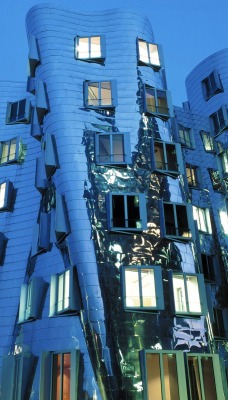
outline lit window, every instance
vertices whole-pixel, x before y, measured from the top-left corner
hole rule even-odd
[[[113,231],[117,230],[140,231],[147,229],[146,206],[146,202],[145,195],[141,193],[131,193],[127,194],[113,193],[109,193],[107,196],[107,205],[108,221],[108,225],[109,229]]]
[[[228,235],[228,217],[227,210],[219,210],[220,221],[222,226],[223,232],[226,235]]]
[[[123,268],[124,301],[124,308],[129,309],[141,309],[145,310],[147,309],[151,310],[155,309],[164,309],[163,291],[162,284],[162,278],[161,269],[159,266],[153,267],[143,267],[131,266]]]
[[[214,95],[222,91],[222,87],[220,79],[217,71],[215,69],[209,76],[202,81],[202,84],[204,96],[206,100],[207,100]]]
[[[228,174],[228,150],[226,150],[219,154],[219,158],[221,167],[221,174],[224,179]]]
[[[139,63],[142,62],[140,63],[146,64],[151,66],[155,69],[160,69],[162,63],[160,58],[161,54],[161,50],[160,46],[157,45],[152,43],[147,42],[141,39],[138,39],[138,45],[139,59]]]
[[[211,222],[210,217],[210,213],[208,208],[202,208],[194,206],[193,207],[193,217],[197,222],[198,230],[203,233],[207,233],[211,234],[212,232]]]
[[[0,142],[0,155],[1,153],[0,160],[0,164],[5,164],[19,162],[21,158],[20,150],[22,150],[22,148],[21,143],[19,138],[15,138],[13,139],[8,141]]]
[[[76,39],[76,51],[75,55],[77,59],[88,61],[96,61],[103,60],[105,57],[105,38],[102,36],[80,37],[78,36]]]
[[[190,211],[187,205],[172,203],[160,202],[160,215],[161,237],[167,237],[170,239],[189,240],[192,236],[189,223],[190,219]]]
[[[204,276],[204,279],[208,281],[215,281],[215,274],[214,261],[214,257],[206,254],[201,254],[202,271]]]
[[[173,115],[172,110],[171,100],[169,92],[164,90],[153,88],[154,87],[145,86],[145,112],[166,119]]]
[[[130,137],[129,133],[105,133],[107,134],[99,133],[95,133],[95,146],[96,160],[97,164],[130,164],[131,162],[130,141]]]
[[[200,132],[201,136],[204,146],[205,151],[208,152],[213,152],[215,151],[214,146],[214,142],[212,136],[211,137],[210,133],[203,131]]]
[[[228,128],[228,121],[227,110],[225,106],[223,106],[210,116],[210,119],[212,127],[212,131],[213,131],[216,136],[224,130]]]
[[[193,137],[192,132],[190,128],[187,128],[181,125],[179,125],[179,133],[180,143],[184,146],[190,148],[194,147],[193,146]]]
[[[79,312],[80,308],[79,299],[79,291],[77,283],[76,275],[76,271],[74,267],[73,267],[61,273],[53,275],[51,277],[50,300],[50,312],[49,316],[53,316],[61,314],[72,313],[74,314]]]
[[[44,281],[41,277],[34,277],[29,284],[22,284],[21,288],[19,314],[18,323],[21,323],[39,318],[41,309],[42,302],[45,291],[45,287],[46,285]]]
[[[117,105],[116,90],[116,81],[105,81],[99,82],[87,81],[85,82],[84,83],[84,97],[85,107],[92,108],[113,108]]]
[[[225,190],[225,186],[223,182],[220,177],[219,172],[218,170],[210,169],[208,169],[212,185],[214,191],[224,192]]]
[[[191,187],[195,188],[199,187],[199,168],[195,166],[188,164],[186,164],[186,174],[189,187]]]
[[[152,167],[155,171],[172,175],[177,175],[181,173],[182,156],[180,146],[179,144],[167,143],[166,142],[154,141],[152,139]]]
[[[205,291],[204,284],[203,275],[196,275],[173,273],[172,276],[173,291],[174,299],[174,306],[176,314],[204,314],[206,305],[205,298]]]
[[[25,99],[15,102],[9,102],[7,105],[6,120],[6,124],[23,123],[29,123],[30,121],[30,117],[31,105],[29,99]]]
[[[11,203],[13,192],[13,186],[12,182],[8,181],[4,182],[5,183],[0,184],[0,210],[5,211],[5,210],[8,211],[11,209]]]

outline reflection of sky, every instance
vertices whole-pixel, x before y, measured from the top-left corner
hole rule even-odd
[[[195,273],[194,260],[191,248],[189,243],[186,244],[184,243],[175,242],[176,247],[178,248],[181,254],[181,258],[182,258],[181,264],[183,272],[188,273]]]

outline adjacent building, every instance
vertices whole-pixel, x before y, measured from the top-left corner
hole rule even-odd
[[[182,107],[174,107],[167,87],[162,49],[156,42],[148,19],[131,10],[115,10],[79,13],[49,4],[40,4],[30,9],[26,19],[29,69],[27,83],[1,83],[0,122],[1,151],[0,156],[0,242],[1,400],[8,400],[156,400],[224,400],[228,398],[226,372],[228,366],[227,347],[228,330],[227,249],[228,244],[227,195],[228,169],[228,49],[220,51],[200,63],[186,78],[187,100]]]

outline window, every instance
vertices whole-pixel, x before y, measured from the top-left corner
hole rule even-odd
[[[218,170],[211,169],[209,168],[208,170],[210,177],[213,189],[213,190],[221,192],[224,192],[225,190],[225,186],[223,182],[220,177],[219,172]]]
[[[34,227],[33,231],[32,240],[31,257],[33,257],[45,252],[49,251],[50,247],[50,213],[41,212],[39,217],[39,221]]]
[[[215,274],[214,261],[214,257],[206,254],[201,254],[201,258],[202,270],[204,277],[205,280],[210,281],[215,281]]]
[[[223,310],[218,308],[213,308],[213,317],[212,328],[214,337],[219,338],[226,338],[226,334],[225,330],[223,314]]]
[[[144,41],[146,40],[138,39],[138,52],[139,64],[144,64],[149,65],[156,70],[160,69],[163,63],[162,60],[162,56],[161,47],[156,44],[151,43]]]
[[[104,60],[105,56],[105,37],[103,36],[99,36],[81,37],[77,36],[75,40],[75,57],[80,60],[98,62]]]
[[[190,128],[185,127],[181,125],[179,125],[179,133],[180,143],[184,146],[189,148],[193,148],[194,147],[193,138],[192,132]]]
[[[97,164],[131,164],[130,137],[129,133],[95,133],[95,146],[96,160]]]
[[[214,143],[212,136],[211,137],[210,133],[203,131],[200,132],[201,136],[204,146],[205,151],[208,152],[215,152]]]
[[[70,232],[70,226],[69,221],[66,204],[64,195],[59,195],[61,194],[56,193],[56,203],[55,224],[55,232],[57,240],[58,244],[59,243],[66,238],[66,237]]]
[[[71,267],[71,268],[59,274],[51,275],[50,298],[50,311],[49,316],[51,317],[56,315],[67,314],[74,314],[79,312],[81,307],[80,306],[79,290],[78,285],[76,271],[75,267]]]
[[[180,145],[178,144],[169,143],[157,141],[151,141],[152,147],[152,169],[155,171],[172,175],[179,175],[182,170],[181,165],[182,167],[182,157]]]
[[[195,188],[199,188],[200,184],[199,183],[199,167],[194,166],[189,164],[186,164],[186,174],[189,188],[190,187]]]
[[[0,184],[0,210],[5,211],[9,211],[11,208],[12,204],[13,190],[13,186],[12,182],[8,181],[6,181]]]
[[[171,289],[171,293],[174,299],[174,314],[180,314],[205,315],[207,311],[207,305],[205,289],[204,280],[202,274],[190,274],[171,272],[172,278]]]
[[[43,297],[45,293],[46,284],[41,277],[35,277],[27,284],[22,284],[21,288],[19,314],[18,323],[21,323],[37,319],[40,315]]]
[[[2,266],[4,262],[6,246],[7,244],[7,239],[3,233],[1,231],[0,234],[0,265]]]
[[[30,121],[30,115],[31,105],[29,99],[25,99],[15,102],[8,102],[7,105],[6,120],[6,124],[25,123],[29,123]]]
[[[124,309],[134,309],[151,310],[164,309],[163,291],[162,282],[162,275],[160,266],[153,267],[133,266],[124,267],[122,271],[123,282],[124,292],[123,296],[124,300]]]
[[[57,149],[54,135],[50,134],[46,134],[46,138],[44,156],[45,167],[47,178],[49,178],[53,175],[56,170],[59,166],[58,160]]]
[[[34,37],[36,36],[31,35],[29,41],[29,52],[28,56],[29,62],[30,76],[35,76],[35,71],[40,62],[40,58],[38,44],[38,40]]]
[[[90,108],[105,108],[103,109],[110,108],[114,108],[117,104],[116,85],[116,81],[102,81],[97,82],[89,81],[85,81],[84,84],[84,101],[85,107]]]
[[[210,217],[210,213],[208,208],[202,208],[194,206],[193,207],[193,217],[197,222],[198,230],[202,233],[206,233],[211,234],[212,232],[211,222]]]
[[[217,71],[215,70],[213,70],[211,74],[206,78],[202,81],[203,95],[204,93],[205,100],[207,100],[214,95],[222,91],[223,91],[221,83],[220,78]]]
[[[73,350],[67,350],[63,352],[44,352],[43,351],[41,361],[40,388],[40,398],[47,400],[76,400],[79,398],[78,393],[79,366],[80,360],[80,351],[75,349]]]
[[[228,173],[228,150],[226,150],[224,151],[219,154],[220,167],[221,173],[222,178],[223,178],[227,177]]]
[[[213,133],[216,135],[220,134],[222,131],[228,128],[228,121],[227,110],[225,106],[223,106],[210,116],[211,125]]]
[[[227,200],[226,203],[226,208],[224,209],[220,209],[219,211],[220,221],[222,228],[223,233],[226,235],[228,235],[228,219],[227,204]]]
[[[146,202],[145,195],[141,193],[131,193],[127,194],[113,193],[109,193],[106,198],[107,204],[108,226],[111,231],[126,231],[141,231],[147,229],[146,206]]]
[[[161,200],[160,205],[160,218],[161,236],[176,240],[187,240],[191,239],[192,235],[190,227],[190,205],[186,205],[174,203],[162,202]]]
[[[5,164],[18,162],[20,161],[19,152],[21,145],[19,138],[15,138],[8,141],[2,142],[0,143],[1,155],[0,160],[0,164]]]
[[[153,87],[145,86],[145,112],[162,118],[167,119],[173,115],[171,101],[170,93],[167,91],[159,89],[157,89]]]

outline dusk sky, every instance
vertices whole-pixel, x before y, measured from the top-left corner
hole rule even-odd
[[[228,46],[228,26],[227,22],[228,8],[228,0],[112,0],[45,0],[0,0],[0,29],[1,37],[0,46],[1,56],[0,81],[27,81],[27,40],[25,28],[25,19],[27,11],[34,5],[40,3],[49,3],[59,5],[66,8],[81,12],[86,11],[95,11],[116,8],[131,8],[148,17],[153,28],[156,43],[162,44],[164,54],[168,87],[172,93],[173,105],[180,105],[186,100],[185,79],[188,74],[198,63],[211,54]]]

